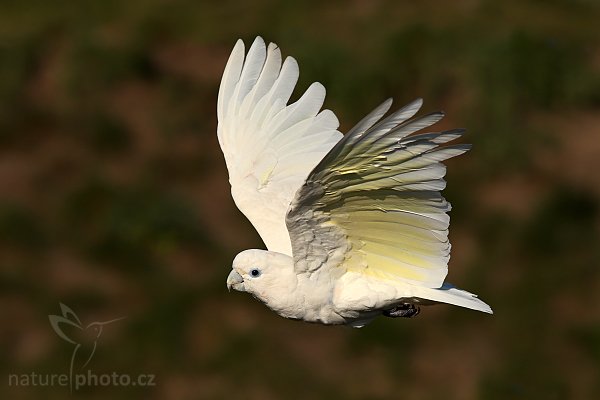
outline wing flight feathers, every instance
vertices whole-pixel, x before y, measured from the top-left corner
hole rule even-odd
[[[287,224],[292,239],[295,264],[300,271],[314,272],[322,268],[340,268],[378,276],[384,279],[399,280],[431,288],[440,288],[446,276],[450,250],[448,235],[450,205],[439,192],[444,189],[446,168],[441,162],[469,150],[467,145],[439,146],[460,137],[464,130],[415,134],[437,122],[444,116],[439,112],[411,119],[423,103],[419,99],[377,122],[390,105],[388,100],[366,117],[342,139],[311,173],[302,188],[298,192],[287,217]]]
[[[325,89],[320,83],[313,83],[295,104],[287,104],[297,82],[299,73],[297,62],[291,56],[282,61],[280,49],[272,42],[267,48],[262,38],[257,37],[245,56],[244,43],[240,40],[236,43],[224,70],[217,103],[218,137],[227,164],[233,198],[238,207],[254,225],[269,250],[291,255],[291,245],[285,222],[285,216],[295,193],[315,166],[343,136],[337,130],[339,124],[335,115],[329,110],[320,111],[325,97]]]

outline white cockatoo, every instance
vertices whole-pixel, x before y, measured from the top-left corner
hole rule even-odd
[[[331,110],[321,110],[326,92],[321,83],[313,83],[295,104],[287,104],[298,79],[299,71],[295,58],[287,57],[283,63],[280,49],[272,42],[267,48],[262,38],[256,37],[246,56],[243,40],[237,42],[225,67],[218,95],[218,138],[227,166],[233,199],[238,207],[256,228],[268,250],[252,249],[243,251],[235,257],[227,282],[228,288],[248,292],[283,317],[311,322],[362,327],[378,316],[409,317],[419,313],[419,305],[447,303],[489,313],[492,309],[473,294],[444,283],[450,254],[448,235],[450,205],[439,192],[445,188],[443,160],[465,153],[470,147],[464,144],[440,146],[461,136],[463,129],[414,134],[439,121],[444,113],[437,112],[413,119],[423,102],[420,98],[382,119],[391,106],[391,99],[385,101],[343,136],[337,129],[340,123]]]

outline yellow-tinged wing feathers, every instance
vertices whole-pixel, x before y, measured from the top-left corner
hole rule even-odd
[[[450,205],[439,192],[444,189],[446,168],[441,162],[469,150],[469,144],[439,146],[461,136],[464,130],[414,134],[440,120],[444,114],[439,112],[412,119],[422,104],[420,98],[377,123],[390,106],[392,101],[385,102],[365,118],[338,142],[310,174],[306,182],[298,192],[287,215],[287,224],[290,234],[295,265],[298,271],[312,272],[323,269],[348,270],[432,288],[441,288],[446,276],[450,250],[448,235]]]

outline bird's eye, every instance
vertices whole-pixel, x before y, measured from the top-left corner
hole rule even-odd
[[[255,268],[250,271],[250,273],[252,277],[257,277],[261,275],[259,274],[261,274],[259,270]]]

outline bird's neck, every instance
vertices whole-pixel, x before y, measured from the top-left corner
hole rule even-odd
[[[277,284],[271,286],[269,299],[265,302],[267,306],[280,315],[286,318],[302,320],[312,322],[329,322],[321,320],[329,318],[327,316],[331,314],[333,306],[330,301],[333,289],[330,284],[331,280],[322,280],[316,275],[311,275],[304,273],[298,274],[294,268],[293,258],[286,256],[288,260],[286,264],[281,266],[281,272]]]

